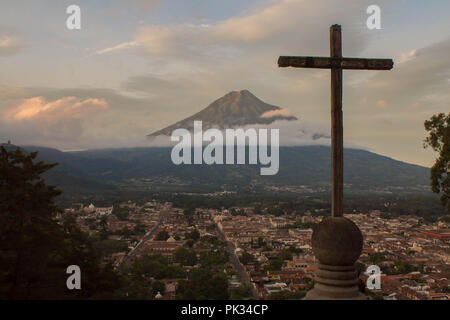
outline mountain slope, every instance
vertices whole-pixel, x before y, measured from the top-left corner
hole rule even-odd
[[[203,123],[203,128],[206,129],[213,127],[224,128],[229,128],[251,124],[268,124],[280,119],[291,120],[298,120],[294,116],[282,114],[284,112],[273,112],[283,110],[279,107],[275,106],[263,102],[247,90],[233,91],[220,98],[212,103],[207,107],[199,112],[187,118],[165,128],[155,132],[148,136],[171,135],[172,131],[178,128],[192,129],[195,120],[201,120]],[[266,113],[271,111],[272,113]]]
[[[174,180],[182,181],[188,191],[194,185],[218,190],[225,185],[230,188],[254,184],[258,185],[299,186],[306,185],[314,188],[329,187],[331,178],[330,165],[330,148],[323,146],[303,146],[299,147],[280,147],[280,169],[276,176],[260,176],[260,165],[174,165],[171,160],[171,148],[138,148],[93,150],[77,152],[62,152],[47,148],[27,147],[26,150],[40,150],[39,158],[47,162],[60,162],[59,166],[49,172],[48,182],[60,186],[63,190],[72,192],[83,189],[89,193],[93,188],[114,191],[111,185],[118,184],[133,186],[144,180],[156,182],[156,186],[172,186]],[[417,188],[417,186],[429,186],[429,169],[399,161],[364,150],[352,149],[344,149],[344,182],[348,188],[356,190],[375,190],[381,188],[418,190],[429,189],[426,187]]]
[[[103,194],[114,193],[118,191],[116,187],[108,183],[101,181],[102,179],[97,179],[90,177],[82,168],[87,165],[93,168],[98,167],[93,165],[95,163],[99,164],[103,167],[103,158],[94,159],[87,161],[75,154],[62,152],[56,149],[42,147],[30,146],[20,147],[13,145],[1,144],[8,150],[13,150],[17,148],[21,148],[26,152],[38,152],[38,159],[48,163],[58,163],[58,165],[43,174],[47,184],[56,186],[63,191],[63,196],[70,196],[74,195],[81,196],[88,196],[94,194]],[[109,161],[110,165],[118,167]]]

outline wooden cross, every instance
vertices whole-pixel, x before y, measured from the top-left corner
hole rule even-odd
[[[348,58],[342,57],[341,30],[341,25],[332,25],[330,28],[330,57],[317,57],[307,56],[303,57],[289,56],[280,56],[278,62],[278,67],[316,68],[331,69],[331,144],[332,166],[332,217],[343,217],[343,137],[342,102],[342,69],[363,70],[389,70],[393,68],[393,59],[380,59]]]

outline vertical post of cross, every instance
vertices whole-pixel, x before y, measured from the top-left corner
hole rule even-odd
[[[343,125],[342,102],[342,76],[343,76],[341,64],[342,56],[341,25],[332,25],[330,28],[330,56],[332,65],[331,72],[331,156],[332,191],[332,217],[343,217]]]

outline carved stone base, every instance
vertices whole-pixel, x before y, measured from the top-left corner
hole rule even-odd
[[[315,279],[315,287],[307,293],[305,300],[328,300],[332,299],[343,300],[355,299],[362,300],[367,300],[366,296],[359,292],[357,273],[354,266],[334,266],[319,264],[319,268],[316,272]]]
[[[341,300],[354,299],[367,299],[367,297],[359,292],[359,282],[354,265],[362,250],[363,242],[362,234],[358,227],[350,220],[344,217],[325,217],[313,231],[312,240],[312,248],[316,257],[320,261],[319,267],[315,275],[315,287],[307,293],[305,299],[310,300],[320,300],[337,299]]]

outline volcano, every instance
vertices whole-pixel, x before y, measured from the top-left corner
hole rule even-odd
[[[174,129],[183,128],[192,131],[194,120],[201,120],[204,129],[215,128],[222,129],[238,127],[255,124],[269,124],[277,120],[298,120],[285,109],[264,102],[247,90],[240,91],[232,91],[215,101],[199,112],[174,124],[153,133],[147,136],[156,136],[163,135],[170,136]]]

